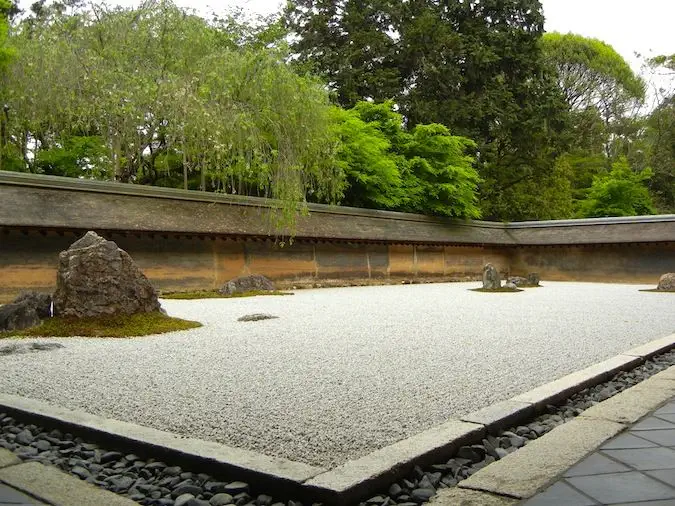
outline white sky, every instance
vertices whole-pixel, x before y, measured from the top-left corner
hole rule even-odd
[[[635,57],[635,51],[647,56],[675,53],[675,29],[672,24],[675,19],[675,0],[541,0],[543,5],[547,31],[571,32],[600,39],[610,44],[639,72],[641,61]],[[175,0],[178,5],[192,8],[205,13],[212,11],[223,11],[232,6],[240,6],[257,13],[270,13],[282,6],[283,0]],[[126,6],[139,4],[139,0],[108,0],[108,3],[118,3]],[[21,7],[27,9],[34,0],[20,0]]]

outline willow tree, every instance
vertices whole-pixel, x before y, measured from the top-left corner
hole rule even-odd
[[[268,50],[263,44],[243,44],[218,26],[177,7],[169,0],[147,1],[135,10],[94,5],[67,14],[60,10],[43,11],[20,24],[13,39],[20,56],[9,67],[8,85],[2,92],[10,108],[9,134],[22,161],[22,169],[37,172],[54,170],[45,162],[72,145],[80,146],[79,155],[67,159],[72,166],[67,175],[180,186],[271,197],[289,203],[304,201],[308,193],[327,201],[338,197],[342,182],[340,172],[330,161],[334,147],[330,125],[330,105],[326,91],[314,80],[295,74],[283,61],[279,49]]]

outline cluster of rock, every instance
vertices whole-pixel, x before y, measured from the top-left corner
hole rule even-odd
[[[657,291],[675,292],[675,273],[666,273],[660,277],[657,288]]]
[[[240,481],[223,481],[208,474],[194,472],[151,458],[142,458],[138,455],[111,450],[57,429],[51,430],[35,425],[22,423],[7,414],[0,413],[0,446],[13,452],[24,461],[34,461],[53,466],[70,473],[87,482],[118,494],[126,496],[142,505],[151,506],[214,506],[237,505],[266,506],[303,506],[299,501],[275,502],[270,495],[254,493],[248,483]]]
[[[540,278],[538,273],[530,273],[525,277],[509,277],[506,281],[503,288],[501,284],[501,278],[499,272],[491,263],[487,263],[483,269],[483,275],[482,279],[483,283],[483,289],[488,290],[498,290],[504,288],[514,290],[524,287],[535,287],[539,286]]]
[[[275,287],[271,280],[262,275],[255,274],[235,278],[229,281],[222,286],[219,291],[222,295],[236,295],[234,294],[261,291],[274,291]]]
[[[0,306],[0,331],[9,331],[20,330],[37,325],[44,319],[52,316],[52,296],[49,294],[45,294],[34,292],[28,292],[20,295],[12,302],[6,305]]]
[[[90,231],[59,255],[56,289],[54,295],[32,292],[21,295],[11,303],[0,307],[0,331],[20,330],[37,325],[43,320],[52,316],[74,317],[78,318],[160,311],[161,307],[155,290],[148,280],[128,254],[114,243],[103,238],[94,232]]]

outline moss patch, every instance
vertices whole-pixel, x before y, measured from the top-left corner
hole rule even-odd
[[[515,293],[525,291],[517,288],[515,289],[502,287],[498,289],[490,289],[480,288],[471,289],[469,290],[479,292],[486,293]]]
[[[70,337],[74,336],[91,337],[114,337],[119,338],[149,335],[190,329],[201,327],[201,323],[167,316],[159,312],[128,315],[107,316],[88,318],[65,318],[57,317],[44,320],[41,325],[20,331],[0,332],[0,338],[15,337]]]
[[[218,298],[231,298],[248,297],[266,295],[274,295],[278,296],[291,295],[295,295],[290,292],[276,291],[254,290],[255,291],[242,292],[229,295],[225,295],[217,291],[206,291],[184,292],[177,292],[162,294],[160,298],[168,299],[187,300],[199,299]]]

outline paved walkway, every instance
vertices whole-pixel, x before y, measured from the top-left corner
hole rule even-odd
[[[29,506],[40,505],[43,504],[17,490],[4,484],[0,483],[0,506]]]
[[[543,492],[523,503],[523,506],[559,506],[627,505],[675,506],[675,397],[670,403],[652,413],[631,428],[605,443],[591,455],[568,470],[560,480]]]

